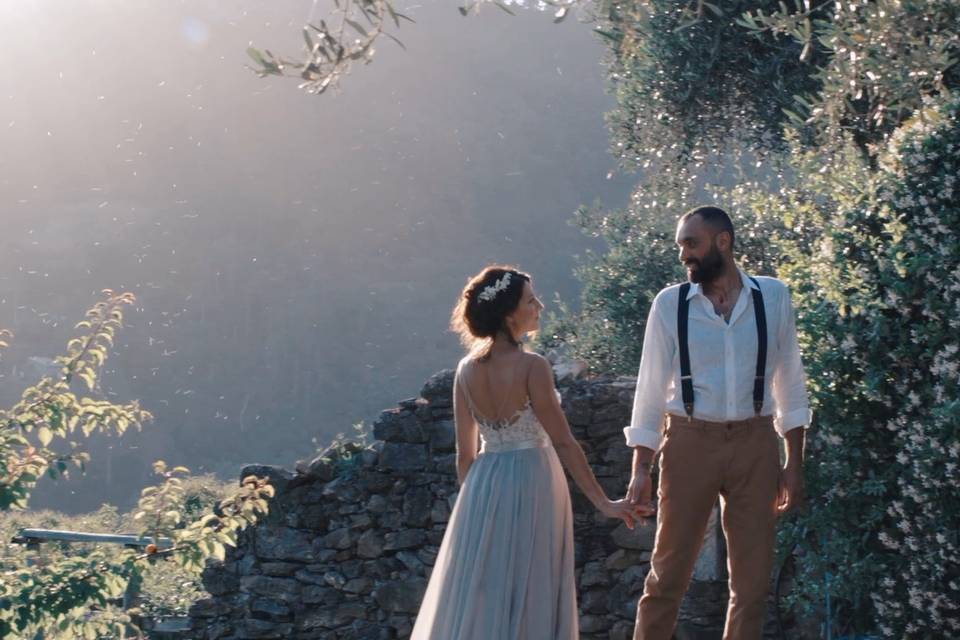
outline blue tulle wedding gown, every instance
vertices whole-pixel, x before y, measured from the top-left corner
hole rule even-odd
[[[491,424],[478,415],[463,385],[470,408],[478,424],[482,446],[463,483],[453,509],[410,640],[577,640],[578,634],[571,505],[568,487],[560,462],[548,436],[528,403],[510,419]]]

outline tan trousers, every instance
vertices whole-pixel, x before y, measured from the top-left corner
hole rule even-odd
[[[681,601],[689,583],[713,506],[721,498],[722,524],[727,543],[730,594],[724,636],[724,640],[755,640],[761,637],[775,544],[776,499],[780,466],[779,441],[769,416],[728,423],[718,423],[668,416],[665,437],[660,453],[659,498],[657,529],[650,569],[639,604],[634,640],[669,640],[673,634]]]

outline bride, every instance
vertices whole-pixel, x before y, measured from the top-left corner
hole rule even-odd
[[[561,461],[581,490],[604,516],[621,518],[630,528],[642,513],[624,500],[611,501],[598,483],[562,412],[550,365],[542,356],[524,351],[521,337],[538,329],[542,304],[533,291],[530,276],[511,267],[491,266],[469,280],[453,312],[452,325],[470,352],[458,365],[454,386],[458,479],[461,485],[412,633],[411,640],[577,640],[578,620],[574,575],[574,553],[570,496]]]

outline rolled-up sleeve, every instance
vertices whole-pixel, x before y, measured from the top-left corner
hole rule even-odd
[[[774,418],[774,425],[778,433],[783,436],[790,430],[810,424],[812,417],[806,386],[806,381],[797,336],[794,311],[789,291],[784,287],[780,307],[781,319],[779,336],[779,356],[774,368],[772,384],[772,393],[776,406]]]
[[[667,389],[672,380],[672,363],[675,347],[664,314],[663,291],[653,301],[647,320],[630,425],[624,428],[627,446],[642,446],[655,451],[659,448],[662,436],[660,428],[662,423],[666,405]]]

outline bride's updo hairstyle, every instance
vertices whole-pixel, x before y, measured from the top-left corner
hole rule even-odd
[[[492,265],[485,268],[478,274],[468,280],[453,311],[451,319],[451,329],[460,336],[461,341],[468,350],[478,354],[482,360],[488,356],[495,337],[498,333],[504,333],[510,341],[519,346],[508,327],[506,319],[519,305],[523,292],[525,283],[530,281],[530,276],[511,266]]]

